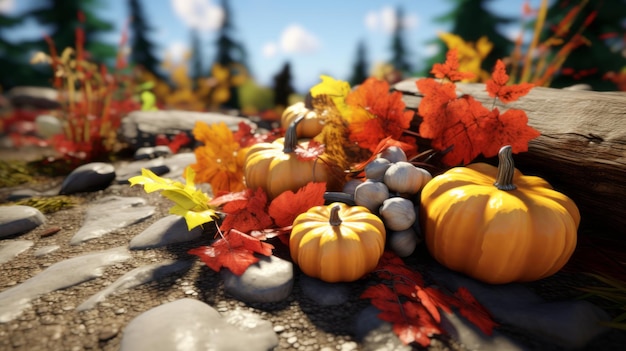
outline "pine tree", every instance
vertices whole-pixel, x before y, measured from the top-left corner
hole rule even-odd
[[[544,39],[551,35],[554,29],[559,23],[570,11],[574,6],[579,5],[583,6],[572,24],[564,41],[566,43],[573,37],[586,20],[592,20],[581,34],[588,41],[588,45],[582,45],[576,48],[569,54],[562,67],[561,73],[552,80],[550,87],[564,87],[582,83],[588,84],[595,90],[616,90],[617,86],[612,82],[602,77],[608,72],[618,72],[626,66],[626,60],[624,56],[624,24],[626,20],[626,0],[605,0],[582,2],[575,2],[558,0],[548,8],[544,33],[542,35]]]
[[[368,70],[367,53],[366,46],[364,41],[360,41],[357,46],[356,60],[354,64],[352,74],[349,80],[350,86],[355,86],[362,83],[367,79],[369,75]]]
[[[218,32],[216,45],[217,51],[214,64],[218,64],[229,68],[230,74],[229,76],[230,94],[229,100],[223,105],[228,108],[239,109],[240,107],[238,89],[235,83],[234,78],[243,74],[247,74],[246,62],[246,54],[243,46],[232,38],[232,31],[235,29],[231,22],[232,16],[228,0],[222,0],[221,5],[224,15],[222,24]],[[245,69],[246,72],[240,72]]]
[[[278,74],[273,77],[274,87],[274,106],[280,106],[287,107],[289,100],[289,96],[295,92],[295,91],[292,85],[292,81],[291,66],[289,62],[286,62],[281,70]]]
[[[198,31],[194,29],[191,32],[191,77],[194,83],[194,89],[198,88],[197,87],[198,81],[202,76],[204,71],[202,57],[201,44]]]
[[[155,45],[149,38],[148,35],[153,28],[147,23],[140,0],[129,0],[130,24],[130,37],[131,51],[130,58],[132,63],[141,67],[159,78],[163,79],[163,75],[159,69],[159,59],[154,55]]]
[[[482,61],[482,69],[491,72],[496,61],[509,56],[513,50],[514,44],[511,40],[500,34],[497,29],[500,25],[512,23],[514,19],[497,16],[493,14],[487,9],[486,4],[492,0],[447,0],[453,4],[452,11],[435,19],[436,22],[444,24],[447,23],[452,23],[450,33],[458,35],[466,41],[475,42],[483,36],[486,36],[493,45],[493,48],[487,57]],[[436,39],[430,43],[436,44],[439,49],[437,54],[431,58],[427,60],[424,75],[428,75],[433,64],[444,62],[447,48],[441,39]]]
[[[62,52],[66,47],[76,48],[76,38],[75,31],[77,27],[82,26],[85,34],[85,48],[91,55],[91,60],[97,62],[105,62],[112,61],[116,55],[116,47],[98,40],[98,35],[113,30],[113,25],[100,19],[96,14],[100,4],[99,0],[41,0],[42,5],[27,12],[25,16],[32,16],[37,20],[40,25],[48,26],[52,27],[50,35],[54,42],[58,52]],[[37,42],[39,50],[47,52],[48,50],[47,46],[43,40]],[[79,14],[84,15],[84,23],[80,23]]]
[[[396,69],[405,74],[411,74],[412,66],[407,58],[409,53],[406,47],[404,39],[405,21],[404,12],[402,8],[398,7],[396,10],[396,21],[392,36],[392,41],[391,45],[392,55],[390,62]]]

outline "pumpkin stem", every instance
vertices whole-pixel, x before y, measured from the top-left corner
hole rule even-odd
[[[342,222],[338,214],[341,207],[339,206],[341,205],[336,205],[331,208],[331,210],[329,220],[329,224],[332,226],[339,226]]]
[[[514,162],[512,156],[512,148],[510,145],[506,145],[499,150],[498,157],[499,160],[497,176],[494,184],[498,189],[506,191],[513,190],[517,188],[513,183],[513,178],[515,169]]]
[[[290,153],[294,152],[297,145],[297,131],[296,129],[298,124],[304,119],[305,115],[301,114],[290,124],[285,133],[284,145],[283,152],[286,153]]]

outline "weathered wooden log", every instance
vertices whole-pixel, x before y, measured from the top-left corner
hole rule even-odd
[[[513,108],[524,110],[529,118],[528,124],[542,133],[540,137],[530,141],[528,152],[515,155],[516,166],[526,174],[538,175],[549,181],[555,189],[568,195],[577,203],[582,215],[582,225],[606,229],[608,235],[626,235],[626,92],[599,92],[535,87],[528,94],[517,101],[503,106],[499,101],[497,106],[502,110]],[[418,92],[415,82],[418,78],[413,78],[398,83],[392,88],[403,93],[403,98],[408,108],[417,109],[422,95]],[[457,84],[457,88],[461,93],[468,94],[490,107],[495,100],[486,94],[485,84]]]

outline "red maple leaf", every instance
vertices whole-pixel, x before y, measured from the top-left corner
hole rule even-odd
[[[273,219],[275,224],[279,227],[284,227],[291,226],[298,215],[307,211],[314,206],[319,206],[324,204],[324,193],[326,190],[326,182],[310,182],[296,192],[286,191],[273,199],[269,206],[269,214]]]
[[[320,143],[315,140],[309,140],[306,147],[302,146],[302,144],[298,144],[294,151],[298,159],[302,161],[315,160],[319,158],[319,156],[323,154],[325,150],[325,145]]]
[[[262,230],[273,226],[273,221],[267,211],[268,200],[265,192],[260,187],[255,191],[248,189],[244,190],[245,198],[231,201],[225,204],[222,210],[226,215],[226,217],[219,228],[225,233],[232,229],[235,228],[242,232],[247,233],[253,230]]]
[[[414,156],[417,152],[417,145],[404,142],[396,140],[389,136],[381,140],[374,150],[369,158],[357,164],[352,167],[353,170],[361,170],[365,168],[365,166],[377,157],[379,153],[392,146],[396,146],[400,148],[404,151],[406,155],[409,159]]]
[[[501,147],[505,145],[511,145],[514,153],[524,152],[528,150],[528,142],[533,139],[539,136],[540,132],[527,125],[528,118],[523,110],[514,109],[510,109],[500,114],[498,108],[494,108],[489,115],[479,121],[480,129],[490,131],[491,138],[484,138],[482,148],[482,152],[485,157],[492,157],[497,155]]]
[[[209,246],[204,246],[188,250],[188,253],[198,256],[204,263],[214,271],[219,272],[221,268],[226,268],[236,275],[240,275],[244,273],[249,266],[259,261],[259,257],[255,256],[254,253],[260,254],[266,256],[270,256],[274,247],[271,245],[235,229],[231,229],[225,234],[214,242]]]
[[[507,85],[509,78],[506,72],[505,64],[501,60],[497,60],[496,64],[492,73],[491,79],[486,82],[486,88],[489,96],[497,98],[505,104],[514,101],[527,94],[535,85],[531,83],[524,83],[513,85]]]
[[[456,81],[460,81],[464,79],[471,79],[475,77],[475,74],[471,72],[458,72],[459,64],[457,56],[457,49],[455,48],[448,51],[446,55],[446,60],[444,64],[436,63],[433,66],[431,73],[435,75],[436,78],[446,78],[452,82]]]
[[[234,139],[239,143],[240,147],[244,148],[258,143],[265,142],[271,142],[280,137],[284,135],[284,131],[282,128],[278,128],[274,129],[269,132],[265,133],[257,133],[253,130],[251,125],[242,121],[238,124],[238,128],[237,132],[233,133]]]
[[[492,320],[488,311],[476,301],[466,288],[462,288],[454,295],[449,295],[433,286],[425,286],[425,282],[420,273],[409,268],[400,257],[386,250],[373,273],[383,281],[369,287],[362,293],[361,298],[369,298],[373,306],[380,310],[378,317],[383,320],[392,323],[392,329],[404,344],[417,343],[423,347],[428,347],[432,335],[445,333],[440,324],[441,319],[439,309],[451,313],[451,307],[459,308],[461,315],[465,316],[469,321],[475,324],[484,332],[489,335],[497,324]]]
[[[346,97],[346,103],[352,110],[354,121],[349,124],[349,139],[358,144],[361,148],[368,149],[373,152],[381,140],[389,136],[393,139],[415,144],[415,138],[403,134],[404,130],[408,129],[415,113],[406,109],[400,92],[389,92],[390,88],[388,82],[374,78],[369,78]]]

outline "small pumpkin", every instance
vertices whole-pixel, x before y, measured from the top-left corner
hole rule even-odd
[[[388,187],[390,191],[392,191],[404,194],[415,194],[419,192],[427,182],[432,179],[432,175],[426,170],[415,166],[408,162],[400,161],[390,165],[384,174],[383,181]]]
[[[288,128],[284,138],[279,138],[270,143],[257,143],[249,148],[244,163],[244,178],[247,187],[252,189],[263,188],[271,200],[286,190],[296,191],[310,182],[328,182],[330,173],[325,163],[314,159],[300,160],[295,152],[297,144],[296,126],[304,118],[300,117]],[[300,145],[306,149],[308,143],[304,142]]]
[[[417,234],[413,227],[404,230],[398,231],[388,231],[388,238],[389,246],[393,252],[397,254],[400,257],[407,257],[411,255],[415,250],[419,241],[418,235]]]
[[[298,102],[291,105],[284,110],[281,119],[281,126],[286,129],[299,117],[303,115],[303,120],[298,125],[296,131],[298,137],[308,138],[312,138],[318,135],[322,130],[324,126],[324,118],[321,116],[314,110],[307,108],[304,102]]]
[[[524,175],[514,167],[510,145],[500,149],[498,167],[482,163],[471,164],[466,167],[455,167],[432,179],[422,190],[420,220],[423,225],[427,248],[436,260],[447,267],[488,283],[528,282],[544,278],[554,274],[566,264],[575,249],[580,216],[578,208],[570,198],[552,188],[549,183],[540,177]]]
[[[376,267],[385,247],[386,231],[381,219],[362,206],[350,206],[337,202],[324,206],[316,206],[301,214],[294,220],[289,243],[290,253],[293,260],[306,275],[320,279],[327,282],[351,282],[359,279]]]
[[[386,226],[390,229],[396,231],[406,230],[411,227],[416,220],[417,216],[413,202],[405,198],[399,197],[392,197],[383,201],[382,205],[380,207],[379,212]]]
[[[396,146],[391,146],[387,148],[386,148],[377,155],[378,158],[383,158],[388,160],[392,163],[399,162],[404,162],[408,161],[406,153],[400,147]]]
[[[354,200],[357,205],[365,207],[375,214],[384,201],[389,198],[389,192],[388,188],[384,183],[371,180],[366,180],[355,188]]]
[[[391,162],[385,158],[376,158],[370,162],[366,165],[364,170],[366,178],[377,181],[383,181],[384,176],[387,169],[391,166]]]

